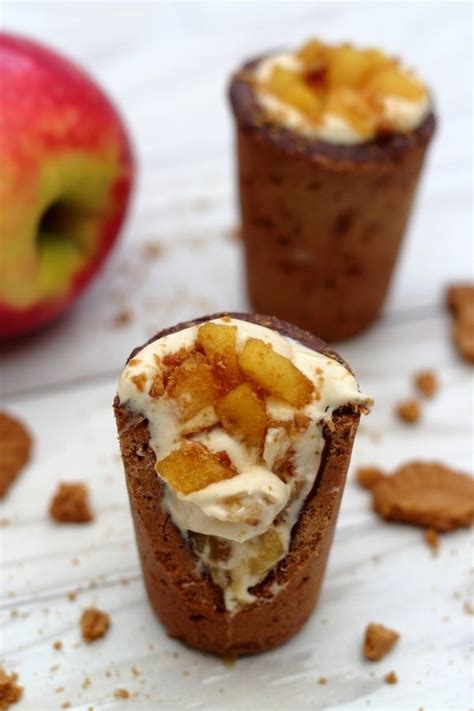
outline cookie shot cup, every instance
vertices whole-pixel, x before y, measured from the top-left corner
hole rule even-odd
[[[188,645],[226,657],[265,651],[283,643],[301,629],[316,604],[324,574],[359,419],[373,401],[361,392],[349,367],[320,338],[273,317],[234,313],[211,315],[164,330],[131,354],[120,378],[114,409],[141,564],[151,605],[170,636],[183,640]]]
[[[255,310],[276,315],[333,341],[355,336],[373,323],[380,314],[412,208],[425,156],[436,124],[427,88],[397,61],[376,50],[359,50],[349,45],[331,46],[312,40],[298,51],[274,53],[248,62],[231,78],[230,101],[235,122],[241,223],[249,298]]]

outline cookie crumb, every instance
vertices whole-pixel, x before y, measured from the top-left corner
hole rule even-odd
[[[365,633],[363,650],[365,658],[371,661],[379,661],[391,650],[400,637],[399,633],[380,624],[370,623],[366,628]]]
[[[323,676],[320,676],[318,679],[318,684],[323,685],[325,685],[327,682],[327,678]]]
[[[0,666],[0,709],[7,709],[10,705],[18,702],[22,696],[23,688],[16,684],[18,677],[17,673],[7,674],[4,669]]]
[[[163,254],[163,249],[162,245],[158,242],[153,240],[148,240],[143,246],[143,255],[147,260],[150,259],[157,260],[161,258]]]
[[[58,640],[53,643],[53,649],[57,651],[61,651],[63,649],[63,645],[62,641]]]
[[[463,605],[463,609],[465,613],[470,615],[474,615],[474,606],[471,602],[467,601],[465,601]]]
[[[393,671],[388,672],[384,677],[384,681],[389,684],[395,684],[398,682],[398,678],[397,674]]]
[[[138,676],[137,677],[141,675],[141,671],[135,666],[132,666],[131,668],[131,672],[134,676]]]
[[[374,510],[382,519],[406,523],[432,529],[438,532],[449,531],[469,526],[474,519],[474,481],[468,476],[438,463],[413,461],[402,466],[393,474],[384,477],[376,483],[372,490]]]
[[[80,481],[75,483],[61,483],[56,491],[50,504],[49,511],[50,516],[56,523],[87,523],[93,521],[93,516],[89,506],[88,497],[88,490],[85,484]]]
[[[360,467],[356,473],[356,479],[359,486],[366,489],[372,489],[375,484],[384,476],[383,472],[379,469],[375,467]]]
[[[71,703],[67,700],[63,702],[61,706],[62,709],[66,709],[71,707]]]
[[[112,320],[112,324],[114,328],[120,328],[125,326],[129,324],[132,320],[132,312],[127,309],[122,309],[114,315]]]
[[[438,390],[438,381],[436,375],[433,371],[425,370],[424,371],[420,371],[413,376],[413,381],[414,385],[419,392],[426,397],[430,398],[434,396]]]
[[[3,411],[0,414],[0,499],[4,497],[12,484],[26,465],[30,459],[33,441],[30,433],[23,423]]]
[[[427,528],[424,533],[424,537],[425,541],[435,555],[438,552],[440,543],[438,532],[432,528]]]
[[[114,692],[114,697],[119,700],[125,700],[129,698],[130,694],[128,690],[124,688],[117,688]]]
[[[82,636],[84,641],[91,643],[103,637],[109,628],[110,620],[108,613],[96,608],[88,608],[82,612],[80,623]]]
[[[89,688],[91,685],[91,680],[89,677],[85,677],[82,682],[82,688],[85,689]]]
[[[448,307],[454,317],[454,321],[452,329],[452,337],[458,351],[463,358],[469,362],[474,363],[474,284],[459,284],[450,286],[447,293],[447,301]]]
[[[416,399],[408,399],[401,402],[396,406],[395,412],[399,419],[406,423],[412,424],[417,422],[420,418],[421,414],[421,409],[419,404]]]
[[[74,591],[70,591],[67,593],[67,597],[69,601],[75,601],[77,598],[77,593]]]

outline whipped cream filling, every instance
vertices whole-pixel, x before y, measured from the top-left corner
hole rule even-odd
[[[337,114],[328,112],[323,115],[321,121],[317,124],[309,120],[307,116],[296,108],[282,101],[262,88],[257,88],[256,95],[259,103],[268,114],[277,117],[278,122],[290,129],[307,136],[338,144],[357,144],[367,140],[343,117]],[[430,110],[430,101],[427,93],[424,97],[414,101],[410,101],[394,96],[387,96],[382,100],[384,117],[396,131],[408,132],[418,127],[428,115]],[[257,78],[264,83],[276,66],[296,72],[303,72],[303,64],[297,57],[290,53],[282,53],[265,58],[259,63],[254,71]]]
[[[292,531],[300,510],[316,479],[324,446],[323,425],[330,420],[334,411],[345,404],[365,410],[371,406],[372,400],[361,393],[352,374],[340,363],[268,328],[241,320],[224,318],[214,320],[216,324],[236,326],[236,349],[239,354],[248,338],[257,338],[273,346],[274,351],[287,358],[314,384],[315,394],[309,403],[298,410],[279,398],[271,396],[266,399],[267,417],[270,423],[266,433],[263,451],[245,446],[238,438],[230,435],[219,425],[213,407],[206,408],[185,423],[180,422],[176,404],[167,397],[152,398],[149,393],[154,378],[160,371],[160,362],[165,356],[194,345],[199,326],[194,326],[161,338],[144,347],[126,366],[120,378],[118,396],[121,403],[148,420],[150,444],[159,462],[180,446],[184,440],[200,443],[212,452],[225,452],[238,474],[188,494],[176,490],[163,480],[164,490],[163,504],[180,532],[191,544],[199,561],[209,572],[214,582],[222,588],[227,609],[232,612],[255,599],[248,590],[263,579],[274,565],[288,553]],[[292,476],[281,476],[281,466],[291,452]]]

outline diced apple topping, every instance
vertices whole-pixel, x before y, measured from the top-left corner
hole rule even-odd
[[[387,58],[379,51],[374,49],[364,50],[359,50],[347,44],[336,48],[332,54],[328,70],[328,81],[330,85],[335,86],[358,87],[373,74],[383,66],[387,66]]]
[[[309,116],[316,121],[322,109],[322,103],[314,91],[309,88],[301,75],[275,65],[267,81],[267,89],[282,101],[298,109]]]
[[[414,77],[409,74],[402,72],[395,66],[389,66],[374,74],[369,80],[367,84],[367,92],[377,97],[395,96],[408,101],[416,101],[423,98],[426,92],[424,86]]]
[[[179,449],[175,450],[156,464],[157,473],[175,490],[185,495],[202,489],[214,483],[234,477],[237,473],[234,469],[221,463],[219,456],[210,452],[207,448],[198,443],[183,443]]]
[[[318,40],[313,39],[308,42],[296,52],[296,56],[302,63],[306,73],[321,73],[329,68],[331,52],[329,47]]]
[[[177,402],[182,421],[188,421],[204,408],[213,404],[219,394],[218,384],[213,374],[212,369],[204,355],[198,352],[194,352],[172,371],[167,382],[166,392],[171,399]]]
[[[215,403],[215,411],[222,424],[223,428],[231,435],[236,435],[242,438],[248,447],[260,447],[263,443],[265,436],[267,424],[267,419],[265,403],[257,396],[249,383],[243,383]]]
[[[312,382],[287,358],[276,353],[270,345],[258,339],[250,338],[246,341],[239,360],[240,366],[249,379],[270,393],[284,400],[294,407],[301,408],[309,402],[314,390]]]
[[[234,388],[242,381],[242,375],[239,368],[238,359],[236,352],[236,327],[231,325],[221,325],[210,322],[201,325],[198,331],[196,344],[202,347],[207,358],[213,369],[216,378],[219,384],[221,391],[225,393]]]
[[[350,87],[337,86],[328,94],[326,106],[328,112],[343,117],[357,132],[362,138],[368,138],[373,135],[376,128],[377,120],[377,116],[371,103],[364,95]]]
[[[284,552],[284,547],[274,527],[270,529],[259,537],[258,542],[258,550],[255,556],[250,559],[249,564],[249,570],[251,574],[257,576],[265,572],[279,560]]]
[[[300,112],[315,126],[322,123],[326,115],[341,116],[364,140],[374,136],[379,132],[390,130],[389,116],[385,114],[383,99],[390,97],[416,102],[427,96],[426,87],[409,72],[402,69],[397,59],[388,56],[376,49],[359,49],[348,44],[333,46],[327,45],[317,40],[310,40],[293,55],[300,64],[291,68],[275,63],[265,78],[259,79],[257,74],[253,85]]]

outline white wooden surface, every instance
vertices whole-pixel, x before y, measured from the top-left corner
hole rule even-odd
[[[352,365],[364,389],[377,399],[376,411],[363,423],[351,466],[373,463],[389,468],[411,458],[441,459],[469,472],[473,463],[472,370],[458,360],[447,338],[449,326],[441,304],[446,283],[472,275],[472,68],[470,60],[472,10],[468,3],[22,3],[4,3],[3,22],[8,29],[34,36],[68,53],[96,75],[121,107],[134,137],[140,172],[133,210],[119,247],[100,278],[77,307],[56,325],[1,352],[4,406],[27,421],[36,437],[35,458],[0,509],[8,524],[1,529],[1,664],[19,673],[26,690],[18,710],[50,711],[68,701],[74,709],[273,709],[467,709],[472,703],[473,618],[462,611],[473,592],[472,540],[466,531],[443,537],[440,556],[433,558],[417,529],[381,524],[370,511],[368,496],[349,479],[320,606],[302,633],[287,646],[257,658],[240,659],[232,668],[168,639],[149,610],[141,580],[110,406],[120,366],[131,348],[165,325],[212,310],[245,308],[239,243],[230,236],[235,223],[231,125],[224,95],[228,74],[241,59],[267,47],[295,44],[311,34],[383,45],[416,65],[432,85],[441,119],[418,204],[383,320],[366,335],[338,347]],[[47,502],[58,481],[77,479],[89,483],[97,518],[92,526],[57,528],[46,519]],[[410,392],[410,374],[423,367],[433,367],[441,378],[440,396],[426,405],[422,424],[412,430],[394,421],[392,404]],[[363,629],[370,620],[398,628],[403,638],[390,656],[375,666],[363,661],[360,651]],[[112,613],[112,627],[107,637],[92,648],[80,643],[78,621],[82,607],[94,603]],[[143,246],[151,240],[163,246],[161,259],[145,259]],[[114,316],[126,307],[134,314],[129,325],[113,327]],[[112,693],[121,686],[133,694],[128,701],[117,701]],[[400,683],[389,687],[381,679],[394,668]],[[55,639],[63,640],[63,652],[52,650]],[[78,590],[76,602],[66,598],[70,590]]]

